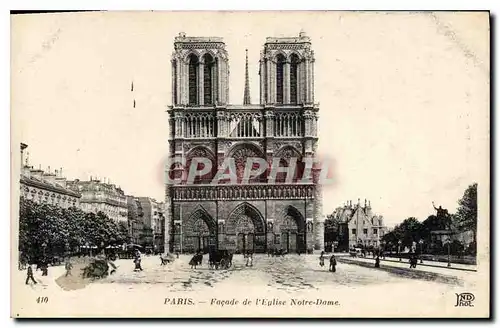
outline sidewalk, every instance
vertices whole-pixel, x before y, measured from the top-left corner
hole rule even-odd
[[[466,278],[474,275],[476,270],[472,270],[458,269],[459,268],[452,269],[445,266],[432,266],[418,263],[416,268],[409,268],[409,263],[402,260],[401,262],[392,260],[380,260],[380,269],[388,271],[405,272],[409,273],[412,272],[416,274],[429,274],[435,277],[447,277]],[[349,264],[358,265],[369,268],[374,268],[375,260],[371,258],[361,258],[344,256],[337,258],[339,262]]]
[[[449,268],[447,262],[429,261],[423,260],[423,263],[420,263],[420,259],[419,259],[417,264],[417,268],[419,266],[425,266],[443,268],[459,270],[468,271],[472,271],[476,272],[477,271],[477,267],[476,265],[472,265],[455,263],[451,263],[451,265]],[[386,257],[385,259],[381,258],[381,261],[400,262],[398,257]],[[402,259],[401,262],[404,263],[408,263],[409,266],[409,264],[408,259]],[[366,259],[370,259],[369,257]]]

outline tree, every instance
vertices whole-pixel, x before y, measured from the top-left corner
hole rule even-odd
[[[57,255],[61,256],[87,243],[92,246],[104,246],[122,243],[127,237],[125,225],[125,230],[103,213],[86,213],[74,207],[65,209],[60,207],[46,204],[38,204],[21,197],[20,204],[19,233],[19,250],[24,260],[35,262],[44,256]]]
[[[460,231],[472,231],[473,235],[473,243],[476,244],[477,232],[477,183],[474,183],[466,189],[462,198],[458,201],[459,207],[458,207],[456,216]]]
[[[119,222],[118,225],[118,243],[120,244],[127,243],[127,244],[131,242],[131,235],[130,235],[127,223],[123,222]]]

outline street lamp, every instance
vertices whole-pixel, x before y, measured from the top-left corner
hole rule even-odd
[[[400,239],[398,242],[398,249],[399,259],[400,263],[402,261],[401,254],[401,246],[402,242]]]
[[[422,265],[423,261],[423,257],[422,259],[423,251],[423,243],[424,243],[423,239],[421,239],[419,240],[420,250],[420,262]]]
[[[85,245],[89,253],[88,253],[91,258],[92,256],[92,249],[90,247],[90,243],[88,242],[86,242]]]
[[[70,245],[69,241],[66,240],[65,245],[65,253],[66,253],[65,255],[69,257],[70,255]]]
[[[451,267],[451,252],[450,248],[451,244],[449,236],[447,240],[448,256],[448,262],[447,267]]]

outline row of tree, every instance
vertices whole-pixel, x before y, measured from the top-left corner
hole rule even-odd
[[[130,241],[127,223],[116,223],[105,214],[101,212],[95,213],[87,213],[75,207],[65,209],[57,206],[46,204],[39,204],[21,197],[20,204],[19,239],[19,250],[23,258],[33,260],[38,259],[42,256],[61,256],[67,253],[72,253],[84,246],[95,246],[99,248],[116,245],[121,245]]]
[[[438,238],[432,238],[433,233],[440,231],[451,232],[455,235],[459,233],[468,232],[472,233],[472,241],[469,245],[465,245],[461,242],[452,236],[450,241],[451,243],[452,253],[468,253],[475,254],[476,250],[477,214],[477,182],[467,188],[463,196],[458,202],[458,208],[456,213],[450,214],[441,208],[437,209],[437,215],[430,215],[422,223],[414,217],[407,218],[392,230],[383,236],[382,240],[387,248],[411,247],[417,243],[418,251],[422,251],[432,253],[438,253],[445,252],[445,246],[442,239]],[[422,240],[422,244],[418,243]]]

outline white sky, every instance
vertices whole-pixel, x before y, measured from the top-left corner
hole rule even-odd
[[[230,62],[230,101],[236,105],[243,102],[245,48],[249,49],[249,64],[252,102],[257,103],[259,98],[258,73],[259,54],[267,36],[296,36],[302,28],[311,38],[316,57],[315,72],[316,101],[320,103],[320,154],[335,160],[336,184],[324,191],[324,213],[328,214],[346,200],[369,199],[375,212],[384,215],[387,225],[393,225],[412,215],[422,220],[432,213],[432,200],[454,211],[466,187],[473,182],[487,182],[489,178],[489,42],[487,14],[441,13],[435,19],[428,14],[326,13],[263,13],[250,15],[243,13],[127,13],[123,12],[16,16],[12,20],[12,124],[14,151],[20,141],[27,143],[32,165],[55,169],[61,167],[69,178],[88,179],[89,175],[109,178],[130,194],[164,199],[163,162],[167,155],[168,127],[166,109],[171,102],[171,80],[170,61],[174,38],[181,30],[189,36],[221,36],[225,40]],[[134,95],[129,91],[132,79],[135,87]],[[134,97],[138,106],[131,108]]]

